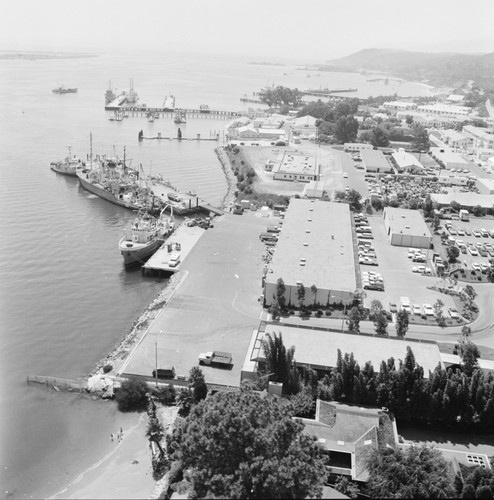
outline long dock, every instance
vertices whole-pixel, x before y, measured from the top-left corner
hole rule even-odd
[[[110,103],[104,106],[106,111],[122,111],[128,114],[129,117],[134,116],[146,116],[150,113],[155,114],[159,114],[160,118],[169,115],[173,116],[176,111],[169,108],[155,107],[131,106],[131,107],[123,105],[120,106]],[[237,111],[215,110],[212,109],[204,110],[194,108],[178,108],[186,114],[187,118],[201,118],[230,119],[236,117],[241,116],[243,112]]]
[[[197,226],[190,227],[184,224],[182,224],[166,239],[164,243],[142,267],[141,270],[144,275],[160,275],[174,273],[182,269],[183,262],[199,239],[204,234],[205,230]],[[179,263],[175,266],[170,266],[169,262],[172,256],[179,254]]]

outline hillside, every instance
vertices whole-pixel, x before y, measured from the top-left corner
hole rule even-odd
[[[492,88],[494,84],[494,53],[482,54],[436,53],[415,52],[389,49],[366,49],[339,59],[326,61],[326,64],[360,71],[364,70],[381,72],[408,80],[421,81],[437,86],[443,85],[448,86],[460,87],[472,80],[483,88]]]

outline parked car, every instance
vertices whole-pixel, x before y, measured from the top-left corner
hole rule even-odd
[[[434,311],[431,305],[429,304],[423,304],[423,310],[425,315],[430,316],[434,316]]]
[[[413,314],[421,315],[422,313],[422,309],[420,305],[418,305],[414,304],[412,307]]]
[[[477,271],[481,271],[481,267],[479,263],[473,262],[472,262],[471,266],[472,270]]]
[[[396,303],[389,302],[389,311],[392,313],[397,313],[398,311]]]
[[[481,237],[482,235],[480,231],[475,229],[473,230],[472,231],[473,235],[476,237]]]
[[[451,318],[456,319],[460,318],[460,315],[456,308],[449,308],[448,311]]]
[[[482,238],[483,237],[489,237],[489,234],[486,229],[482,228],[480,230]]]
[[[465,235],[470,236],[471,236],[471,231],[468,229],[466,228],[464,229]]]
[[[472,246],[469,246],[468,249],[472,256],[478,256],[478,252],[476,248]]]

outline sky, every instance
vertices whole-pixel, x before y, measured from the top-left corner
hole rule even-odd
[[[494,15],[494,0],[314,0],[75,0],[0,0],[0,50],[77,51],[105,52],[118,49],[191,51],[218,54],[254,56],[263,61],[287,59],[322,61],[342,57],[366,48],[389,48],[437,52],[494,52],[494,31],[491,26]]]

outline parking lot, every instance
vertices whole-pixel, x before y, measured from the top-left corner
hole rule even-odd
[[[373,271],[381,274],[383,279],[384,291],[370,290],[365,290],[366,294],[365,305],[369,306],[372,300],[376,299],[380,301],[385,309],[389,311],[389,304],[393,303],[400,307],[400,297],[409,297],[413,316],[413,305],[419,306],[423,312],[423,304],[433,305],[440,298],[444,304],[443,310],[445,317],[449,316],[447,311],[451,307],[456,307],[452,296],[443,294],[426,288],[439,284],[443,287],[443,281],[436,277],[423,275],[412,271],[413,267],[423,265],[432,269],[432,251],[422,250],[426,255],[426,263],[414,263],[409,256],[409,247],[392,246],[389,242],[382,217],[378,216],[369,216],[368,222],[372,230],[373,239],[369,240],[374,248],[378,266],[360,265],[360,272]]]
[[[489,267],[489,259],[494,257],[494,220],[490,219],[476,218],[472,218],[468,221],[454,220],[442,220],[441,231],[447,228],[446,230],[450,244],[454,244],[462,250],[457,260],[465,270],[486,271]],[[446,253],[446,247],[444,247],[444,253]]]

